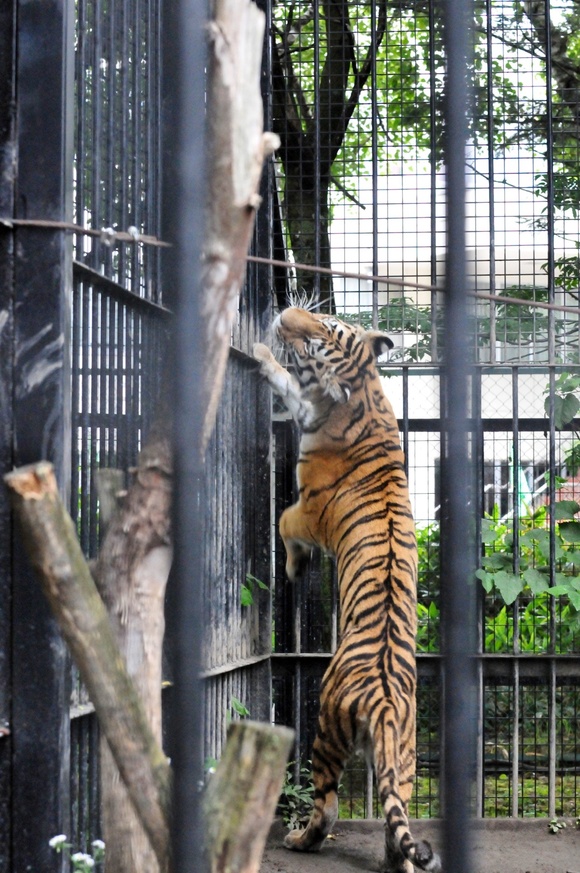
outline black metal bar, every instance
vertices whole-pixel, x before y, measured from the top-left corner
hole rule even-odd
[[[505,653],[506,654],[483,654],[476,656],[485,679],[501,680],[503,684],[510,684],[513,676],[513,662],[518,661],[520,678],[546,685],[550,677],[550,672],[553,668],[559,678],[578,678],[580,667],[580,654],[553,655],[545,654],[534,655]],[[321,662],[325,664],[331,660],[332,652],[273,652],[272,657],[273,662],[292,662],[312,663]],[[445,655],[433,653],[417,653],[418,675],[433,677],[440,675],[440,665]]]
[[[319,63],[320,55],[320,5],[316,2],[313,7],[314,41],[314,58],[313,79],[314,99],[313,114],[315,121],[313,166],[314,174],[313,184],[315,192],[314,207],[315,211],[314,218],[315,225],[314,254],[314,263],[317,265],[321,263],[321,242],[320,233],[321,221],[320,204],[321,182],[321,140],[320,129],[323,122],[320,113],[321,102],[320,95]],[[314,300],[318,302],[320,298],[320,274],[314,273]],[[326,24],[328,39],[332,39],[331,31],[331,22],[327,19]],[[329,120],[324,118],[325,130]],[[325,156],[325,162],[329,159]]]
[[[379,158],[378,139],[378,124],[376,50],[377,5],[372,1],[370,5],[371,29],[371,44],[370,48],[371,60],[370,90],[371,94],[371,158],[372,162],[371,171],[372,197],[372,273],[374,277],[379,273],[378,259],[378,211],[379,207],[378,184],[378,162]],[[372,285],[372,325],[374,329],[378,329],[379,317],[378,284],[374,279]]]
[[[202,868],[201,854],[202,838],[199,785],[202,774],[203,697],[200,679],[203,628],[201,574],[201,509],[199,499],[203,467],[201,457],[201,390],[204,353],[200,329],[200,269],[204,219],[205,137],[205,28],[207,20],[206,5],[195,0],[181,0],[164,6],[164,103],[166,111],[164,135],[164,197],[163,210],[164,236],[175,245],[167,254],[165,284],[176,288],[176,317],[173,347],[175,493],[174,497],[175,539],[173,610],[170,619],[174,632],[174,687],[172,691],[172,708],[170,749],[174,773],[172,832],[174,873],[198,873]]]
[[[66,649],[44,598],[40,594],[37,579],[25,559],[17,531],[13,543],[12,642],[12,731],[19,738],[13,753],[12,840],[12,873],[55,869],[55,856],[47,841],[57,833],[69,833],[69,727],[70,673]],[[15,268],[14,281],[15,322],[14,357],[19,373],[14,396],[14,432],[13,462],[16,467],[45,458],[53,462],[62,495],[67,501],[70,484],[70,332],[69,313],[72,267],[72,239],[61,232],[40,232],[27,227],[14,231]],[[15,211],[17,219],[38,215],[50,220],[71,221],[72,215],[74,36],[74,5],[62,0],[47,4],[41,0],[18,3],[17,60],[18,94],[26,96],[17,103],[18,175]]]
[[[430,262],[430,282],[432,286],[436,286],[438,278],[437,271],[437,171],[438,167],[437,144],[437,126],[438,122],[437,101],[437,83],[438,73],[436,69],[436,12],[437,0],[429,0],[428,10],[429,20],[429,77],[430,99]],[[431,293],[431,358],[434,363],[439,361],[438,316],[438,294],[434,289]]]
[[[13,774],[11,763],[13,740],[11,734],[11,691],[9,678],[11,635],[11,612],[7,605],[11,602],[12,571],[11,542],[12,538],[11,513],[6,489],[0,489],[0,598],[4,608],[0,609],[0,657],[2,661],[0,687],[0,810],[10,810]],[[16,93],[16,44],[14,39],[17,16],[17,2],[0,2],[0,214],[13,215],[16,181],[16,166],[12,156],[16,153],[15,99]],[[10,470],[13,462],[13,412],[11,404],[14,388],[14,358],[13,354],[14,306],[13,286],[14,276],[14,251],[10,235],[3,233],[0,237],[0,306],[5,320],[0,335],[0,379],[3,389],[0,393],[0,463],[2,471]],[[11,846],[11,824],[9,815],[0,813],[0,873],[12,873]]]
[[[493,72],[494,53],[493,42],[492,15],[492,0],[486,0],[487,53],[486,86],[487,108],[488,187],[489,203],[489,258],[490,262],[489,281],[489,290],[491,294],[496,294],[496,241],[495,218],[495,190],[494,107]],[[496,308],[494,302],[489,302],[490,324],[490,336],[489,340],[490,354],[490,361],[494,362],[496,358]]]
[[[442,382],[443,443],[442,450],[442,558],[441,591],[444,664],[444,754],[443,795],[445,803],[444,846],[444,865],[447,870],[467,873],[471,870],[468,827],[457,828],[457,820],[465,821],[465,814],[471,807],[470,795],[476,758],[476,735],[475,620],[473,586],[465,583],[473,577],[474,551],[466,525],[466,507],[473,503],[468,454],[468,421],[469,325],[466,294],[467,282],[465,228],[465,158],[468,110],[467,65],[469,28],[472,12],[469,0],[458,0],[452,4],[444,4],[444,33],[447,65],[446,80],[445,146],[447,239],[445,317],[445,364]]]

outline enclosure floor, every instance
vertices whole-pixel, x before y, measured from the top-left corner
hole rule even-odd
[[[472,841],[474,858],[471,873],[580,873],[580,831],[574,827],[574,819],[567,820],[567,828],[555,834],[549,833],[546,819],[518,821],[489,819],[474,824]],[[334,839],[328,839],[319,853],[309,854],[289,851],[281,845],[286,830],[280,822],[275,822],[271,830],[259,873],[359,873],[363,871],[378,871],[382,860],[384,834],[381,821],[339,821],[334,830]],[[419,837],[429,839],[437,850],[441,851],[441,839],[438,833],[438,824],[434,821],[412,821],[412,833]]]

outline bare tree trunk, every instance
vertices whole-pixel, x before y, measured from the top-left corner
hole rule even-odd
[[[260,83],[265,17],[252,0],[214,0],[210,36],[208,87],[207,166],[208,180],[204,253],[202,310],[206,329],[205,368],[208,378],[206,387],[207,407],[203,435],[204,451],[213,429],[230,347],[232,325],[236,315],[240,289],[245,275],[247,254],[254,225],[255,211],[260,203],[259,186],[264,160],[280,144],[277,136],[263,132],[263,106]]]
[[[150,727],[157,742],[161,745],[161,671],[164,628],[164,607],[165,589],[171,563],[171,533],[170,526],[172,470],[169,435],[165,423],[154,429],[147,445],[140,457],[134,480],[119,510],[113,517],[104,539],[94,573],[99,590],[107,609],[118,646],[142,702]],[[148,838],[131,803],[106,739],[101,737],[102,822],[107,851],[106,869],[126,873],[145,870],[151,873],[161,870]]]

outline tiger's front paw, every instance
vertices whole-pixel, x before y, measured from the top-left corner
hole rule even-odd
[[[253,357],[264,366],[264,365],[277,363],[269,347],[262,343],[255,343],[253,347]]]

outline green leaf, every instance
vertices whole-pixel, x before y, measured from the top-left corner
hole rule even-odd
[[[513,554],[510,552],[495,552],[492,554],[484,557],[482,563],[486,570],[501,570],[512,567],[513,561]]]
[[[243,607],[251,606],[254,602],[253,594],[250,588],[246,585],[242,584],[240,590],[240,602]]]
[[[496,587],[500,593],[506,605],[512,604],[521,592],[524,586],[522,578],[513,574],[502,570],[494,575],[494,582]]]
[[[494,522],[488,519],[483,519],[482,522],[481,534],[482,542],[485,544],[491,544],[495,542],[498,537],[498,533],[495,526]]]
[[[559,526],[559,531],[562,537],[566,542],[573,543],[580,543],[580,522],[576,521],[568,521],[564,522],[561,522]]]
[[[246,706],[236,697],[231,697],[230,701],[230,705],[233,711],[242,717],[249,717],[250,713]]]
[[[475,573],[476,578],[480,579],[486,592],[490,593],[493,587],[494,579],[494,574],[489,573],[482,569],[478,569]]]
[[[439,616],[439,610],[435,601],[431,601],[429,605],[428,614],[431,620],[437,619]]]
[[[575,394],[568,394],[563,397],[555,395],[553,399],[554,403],[554,422],[556,429],[560,430],[574,419],[576,413],[580,407],[580,401]],[[547,397],[544,405],[546,412],[549,413],[550,401]]]
[[[528,568],[523,574],[523,578],[534,595],[539,594],[548,590],[549,584],[545,574],[534,568]]]
[[[575,514],[580,511],[580,504],[573,500],[563,500],[555,502],[554,511],[554,516],[556,521],[573,519]]]
[[[265,590],[269,590],[269,586],[259,579],[252,574],[247,572],[246,577],[246,582],[250,585],[257,585],[260,589]]]

